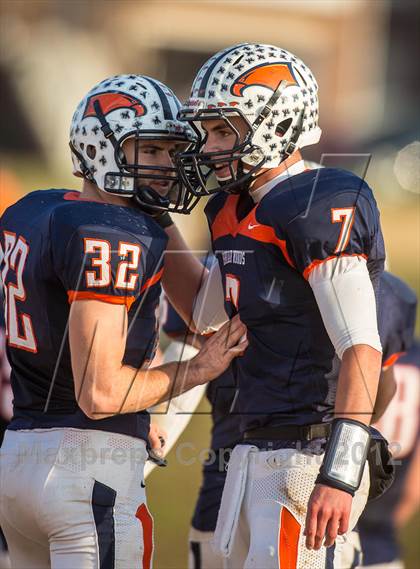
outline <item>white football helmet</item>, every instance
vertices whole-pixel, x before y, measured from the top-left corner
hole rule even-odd
[[[193,83],[190,98],[178,115],[181,120],[189,122],[200,137],[194,149],[180,155],[178,159],[183,171],[183,176],[196,195],[206,195],[220,190],[236,192],[246,183],[250,183],[262,168],[275,168],[295,150],[318,142],[322,133],[318,125],[318,86],[312,73],[302,61],[284,49],[269,45],[244,43],[225,49],[212,57],[202,66]],[[226,152],[202,152],[206,137],[200,126],[201,121],[223,119],[237,135],[237,141],[228,158]],[[209,188],[207,183],[209,174],[215,165],[230,162],[230,180],[221,187]],[[228,118],[235,116],[243,117],[248,127],[248,131],[243,141]],[[232,163],[239,160],[239,167],[235,174]]]
[[[136,142],[141,139],[163,139],[183,142],[189,144],[195,139],[194,133],[188,124],[177,119],[177,113],[182,105],[171,90],[159,81],[142,75],[118,75],[103,81],[90,90],[77,107],[72,120],[70,132],[70,145],[73,163],[73,173],[92,181],[98,188],[109,193],[134,199],[147,212],[174,211],[181,213],[189,213],[198,200],[180,183],[177,168],[140,165],[137,158],[135,164],[128,164],[121,145],[129,138],[135,138]],[[145,178],[174,182],[167,198],[163,197],[142,182]]]

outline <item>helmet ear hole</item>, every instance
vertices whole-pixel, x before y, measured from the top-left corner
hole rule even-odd
[[[84,144],[82,141],[80,144],[80,148],[83,152],[84,148]]]
[[[89,144],[86,148],[86,153],[88,157],[92,160],[96,157],[96,149],[94,145]]]
[[[288,118],[279,123],[278,124],[275,131],[275,134],[280,137],[283,137],[289,129],[291,125],[293,119],[292,118]]]

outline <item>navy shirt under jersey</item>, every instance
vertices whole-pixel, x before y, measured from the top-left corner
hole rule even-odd
[[[349,172],[326,168],[295,175],[280,182],[257,204],[252,204],[238,219],[239,196],[220,192],[207,203],[206,212],[212,236],[213,249],[219,261],[227,300],[225,306],[229,315],[239,313],[248,330],[249,347],[236,363],[239,387],[238,408],[242,415],[241,431],[266,425],[318,423],[332,419],[334,404],[329,377],[333,369],[334,349],[323,324],[319,310],[307,278],[316,264],[341,255],[356,255],[366,259],[371,279],[375,287],[382,271],[385,255],[378,210],[372,192],[365,182]]]
[[[81,200],[78,193],[61,190],[42,190],[30,194],[5,211],[1,220],[0,241],[3,254],[2,268],[4,281],[7,289],[8,353],[12,369],[11,379],[14,397],[14,413],[9,429],[65,427],[88,428],[121,433],[146,439],[149,428],[149,415],[145,412],[119,415],[96,421],[88,418],[76,404],[67,331],[70,303],[76,299],[95,299],[110,303],[126,305],[128,312],[128,334],[124,363],[139,369],[153,358],[157,334],[156,314],[160,293],[159,281],[167,238],[163,230],[148,216],[134,208]]]

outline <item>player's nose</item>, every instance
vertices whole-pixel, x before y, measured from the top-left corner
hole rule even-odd
[[[203,149],[204,152],[216,152],[221,150],[220,145],[215,137],[210,133],[209,133],[205,142]]]
[[[174,158],[173,154],[169,151],[166,151],[162,153],[160,162],[160,166],[167,167],[173,167],[174,165]]]

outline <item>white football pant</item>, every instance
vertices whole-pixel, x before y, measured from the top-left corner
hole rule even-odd
[[[249,445],[238,445],[234,450],[230,459],[215,536],[215,545],[227,558],[227,569],[350,569],[352,562],[351,548],[345,536],[338,536],[334,547],[317,550],[306,550],[304,531],[308,503],[323,457],[309,452],[292,449],[284,449],[273,451],[261,451]],[[353,499],[349,530],[354,527],[365,506],[369,490],[369,470],[366,466],[360,487]]]
[[[153,520],[147,508],[143,479],[144,465],[147,455],[144,441],[128,436],[100,431],[64,428],[17,431],[7,431],[0,452],[0,523],[9,547],[12,567],[18,569],[118,569],[151,568],[153,549]]]

